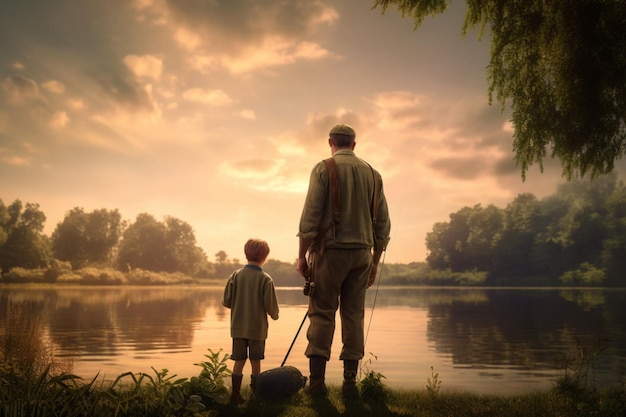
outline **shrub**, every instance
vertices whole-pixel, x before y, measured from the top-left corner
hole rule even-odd
[[[44,274],[44,278],[46,282],[54,283],[64,274],[68,273],[72,271],[72,267],[70,262],[66,261],[62,261],[54,259],[51,264],[45,272]]]
[[[183,284],[190,284],[195,282],[191,277],[179,272],[172,273],[156,272],[135,268],[128,272],[126,276],[129,284],[140,285],[160,285]]]
[[[2,275],[2,281],[8,283],[41,283],[45,282],[44,275],[45,277],[45,269],[28,269],[20,267],[12,268],[6,273]]]
[[[118,285],[126,283],[126,278],[124,274],[116,270],[108,268],[104,269],[92,268],[84,268],[76,271],[81,277],[81,281],[83,284],[104,285]]]
[[[225,385],[224,379],[232,374],[226,364],[230,357],[227,353],[221,356],[222,349],[216,352],[208,348],[209,354],[204,356],[208,360],[195,364],[203,369],[197,377],[192,377],[190,382],[191,394],[200,396],[201,402],[205,405],[211,405],[215,404],[226,403],[228,399],[228,390]]]
[[[384,403],[387,395],[385,386],[382,381],[385,377],[383,374],[372,370],[370,365],[378,358],[371,353],[370,354],[370,358],[366,361],[365,361],[361,367],[361,372],[365,374],[358,382],[361,392],[361,396],[366,402],[373,403]]]
[[[595,286],[599,286],[602,285],[606,278],[606,274],[604,270],[600,269],[589,263],[582,263],[578,269],[565,272],[558,279],[565,285]]]

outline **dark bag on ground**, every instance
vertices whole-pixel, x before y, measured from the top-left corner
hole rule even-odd
[[[292,366],[282,366],[282,367],[271,369],[263,372],[258,375],[256,383],[255,394],[262,398],[272,400],[278,400],[287,398],[296,393],[306,385],[307,378],[303,376],[301,372],[296,368]]]

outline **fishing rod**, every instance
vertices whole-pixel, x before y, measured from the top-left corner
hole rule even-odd
[[[308,252],[309,258],[307,258],[307,264],[305,280],[305,285],[303,289],[303,292],[308,298],[312,296],[312,293],[315,287],[315,283],[313,273],[315,254],[314,252]],[[308,315],[308,309],[307,309],[300,325],[288,350],[283,361],[280,366],[283,367],[286,362],[289,355],[305,322]]]
[[[378,276],[375,293],[371,311],[365,336],[364,343],[364,347],[366,346],[369,333],[372,321],[377,299],[379,289],[382,278],[385,262],[386,251],[384,250],[382,260],[380,263],[380,268],[378,272]]]
[[[306,320],[308,314],[308,310],[304,316],[300,325],[290,346],[280,366],[283,367],[286,362],[289,355],[292,349],[301,330]]]

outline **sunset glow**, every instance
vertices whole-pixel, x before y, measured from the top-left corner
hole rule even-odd
[[[488,105],[486,71],[489,60],[489,36],[478,42],[476,31],[461,37],[465,2],[453,2],[445,14],[427,19],[416,32],[413,21],[390,10],[384,15],[362,0],[244,1],[180,2],[164,0],[138,0],[125,2],[38,0],[26,2],[3,2],[0,8],[0,198],[8,205],[16,199],[38,204],[47,217],[46,231],[49,235],[72,207],[118,209],[125,220],[133,221],[138,213],[150,213],[160,220],[168,214],[189,223],[211,262],[221,249],[232,258],[243,258],[243,244],[250,236],[266,239],[271,247],[270,258],[292,263],[297,256],[297,227],[312,166],[330,155],[326,133],[337,122],[352,124],[357,132],[356,153],[382,172],[393,225],[386,261],[407,263],[426,259],[425,237],[436,222],[447,221],[450,213],[476,204],[504,206],[522,191],[541,197],[553,193],[562,179],[556,162],[547,161],[543,174],[534,166],[523,183],[512,152],[512,128],[498,105]]]

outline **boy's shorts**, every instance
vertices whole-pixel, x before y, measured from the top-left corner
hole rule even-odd
[[[249,357],[251,360],[260,360],[264,359],[265,344],[265,340],[258,340],[238,338],[233,338],[231,359],[237,361],[245,360]]]

